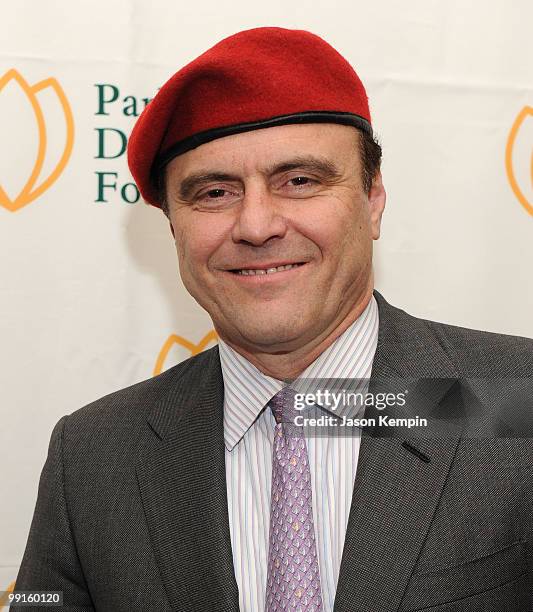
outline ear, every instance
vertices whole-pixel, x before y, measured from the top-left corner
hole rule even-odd
[[[372,186],[368,195],[371,228],[372,232],[372,238],[375,240],[379,239],[380,233],[381,219],[384,211],[386,200],[386,193],[383,185],[381,172],[378,170],[372,182]]]

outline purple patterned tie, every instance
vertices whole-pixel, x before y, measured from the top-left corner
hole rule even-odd
[[[306,442],[301,428],[294,425],[294,416],[299,413],[294,408],[294,391],[286,386],[268,402],[276,420],[273,449],[269,549],[266,595],[266,612],[288,611],[301,612],[318,612],[322,610],[322,598],[313,520],[311,479]]]

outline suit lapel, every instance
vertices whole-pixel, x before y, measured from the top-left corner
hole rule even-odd
[[[184,610],[184,589],[194,611],[238,611],[238,589],[234,575],[228,517],[223,434],[223,383],[217,348],[205,353],[174,385],[170,393],[156,405],[150,417],[149,441],[137,467],[137,475],[143,504],[156,559],[172,608],[178,610]]]
[[[335,612],[376,612],[397,610],[426,537],[460,439],[460,431],[453,429],[444,439],[415,437],[408,438],[400,431],[384,432],[367,431],[363,434],[334,608]],[[375,393],[386,388],[387,379],[417,379],[418,377],[448,379],[424,388],[427,410],[436,409],[457,387],[455,369],[430,328],[424,323],[389,305],[376,293],[379,308],[380,326],[378,341],[369,390]],[[370,416],[377,416],[377,411],[370,411]]]

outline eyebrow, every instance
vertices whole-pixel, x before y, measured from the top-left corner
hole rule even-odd
[[[341,173],[335,164],[327,158],[314,156],[298,156],[275,164],[262,171],[262,174],[270,177],[281,173],[300,169],[318,174],[326,181],[333,181],[342,177]],[[216,182],[226,182],[239,181],[242,179],[237,175],[214,171],[202,171],[200,172],[191,174],[182,180],[179,186],[179,198],[185,201],[189,199],[194,190],[206,184]]]

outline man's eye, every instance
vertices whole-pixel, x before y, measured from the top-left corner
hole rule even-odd
[[[204,193],[201,197],[206,197],[209,199],[217,199],[224,196],[225,193],[227,193],[225,189],[219,189],[221,188],[217,189],[213,189],[208,191]]]
[[[298,176],[296,177],[292,178],[287,181],[293,185],[291,186],[302,186],[310,184],[314,182],[311,178],[304,176]]]
[[[241,190],[237,187],[221,185],[217,186],[207,187],[197,192],[191,199],[191,203],[201,208],[217,210],[235,204],[241,197]]]

